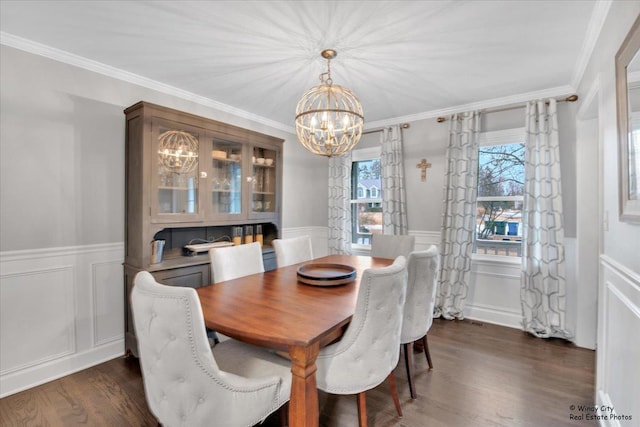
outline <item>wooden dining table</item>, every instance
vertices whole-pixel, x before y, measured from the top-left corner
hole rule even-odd
[[[330,255],[306,262],[202,287],[197,289],[203,312],[206,326],[223,334],[245,342],[287,352],[292,362],[292,383],[289,407],[289,427],[304,427],[319,426],[318,396],[316,378],[316,359],[321,348],[339,339],[349,323],[354,312],[361,277],[364,269],[382,267],[392,264],[391,259],[349,255]],[[300,266],[310,264],[337,264],[354,267],[357,276],[353,282],[335,286],[323,286],[309,285],[299,281],[297,271]]]

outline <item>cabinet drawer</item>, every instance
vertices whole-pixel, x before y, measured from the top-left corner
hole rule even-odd
[[[158,282],[166,285],[175,286],[190,287],[195,288],[209,284],[209,271],[210,267],[207,263],[202,265],[198,265],[154,272],[152,274]]]

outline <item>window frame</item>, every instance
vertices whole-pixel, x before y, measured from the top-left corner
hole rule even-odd
[[[520,128],[516,128],[494,131],[481,132],[479,136],[478,147],[478,151],[482,147],[500,145],[516,144],[521,143],[526,143],[526,132],[524,127]],[[474,230],[473,237],[473,247],[472,260],[490,260],[516,264],[521,263],[522,255],[522,251],[520,256],[501,255],[491,254],[476,253],[476,244],[477,234]],[[524,195],[522,196],[499,196],[495,197],[485,196],[476,196],[476,207],[478,202],[487,201],[521,201],[524,205]],[[478,155],[478,161],[477,166],[479,169],[479,164],[480,160]],[[520,245],[524,245],[523,240]],[[526,170],[525,172],[525,181],[526,179]]]
[[[382,152],[381,147],[370,147],[368,148],[354,149],[351,153],[351,165],[350,170],[353,171],[353,163],[363,161],[380,159]],[[381,197],[376,198],[359,198],[350,200],[351,207],[353,208],[353,205],[366,204],[382,203]],[[355,251],[370,251],[371,247],[371,244],[363,244],[353,243],[353,235],[352,238],[351,248]],[[381,196],[381,189],[377,189],[377,194]],[[353,176],[350,176],[351,182],[353,182]],[[357,191],[355,195],[358,195]]]

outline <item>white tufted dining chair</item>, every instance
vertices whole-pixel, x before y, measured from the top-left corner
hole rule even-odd
[[[439,263],[439,253],[437,247],[433,245],[426,250],[412,252],[409,256],[407,267],[408,273],[406,302],[404,308],[401,338],[411,397],[415,400],[416,394],[412,374],[413,355],[411,344],[421,340],[430,370],[433,366],[427,342],[427,333],[432,325],[437,286],[437,275]]]
[[[402,415],[395,384],[394,370],[398,362],[403,307],[405,302],[406,284],[406,260],[401,255],[388,267],[365,270],[362,275],[356,302],[356,308],[348,327],[340,341],[321,349],[317,359],[317,385],[320,390],[334,394],[357,394],[360,426],[366,426],[367,422],[365,392],[379,385],[388,377],[398,414]]]
[[[167,427],[216,425],[233,426],[251,426],[262,421],[270,414],[288,402],[291,384],[290,364],[266,350],[234,340],[227,341],[216,346],[212,351],[207,340],[201,307],[196,291],[192,288],[167,286],[157,283],[150,273],[143,271],[136,275],[131,296],[134,325],[138,341],[140,361],[146,399],[151,411],[161,424]]]
[[[272,242],[276,256],[277,266],[282,267],[306,261],[313,259],[313,254],[311,240],[309,236],[302,236],[298,237],[285,239],[274,239]]]
[[[209,250],[209,254],[212,280],[216,283],[258,273],[265,272],[261,246],[257,241],[249,244],[218,248],[213,248]]]
[[[396,235],[372,234],[371,251],[371,256],[394,259],[401,255],[407,258],[410,252],[414,251],[415,243],[415,236],[405,235]]]

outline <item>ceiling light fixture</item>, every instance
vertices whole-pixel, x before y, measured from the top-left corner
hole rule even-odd
[[[310,89],[297,104],[295,120],[296,132],[299,140],[307,150],[312,153],[329,157],[342,155],[354,148],[361,138],[364,122],[362,106],[356,95],[348,89],[342,86],[333,84],[330,66],[331,62],[337,55],[337,51],[330,49],[321,51],[321,56],[327,60],[327,71],[319,75],[321,84]]]

